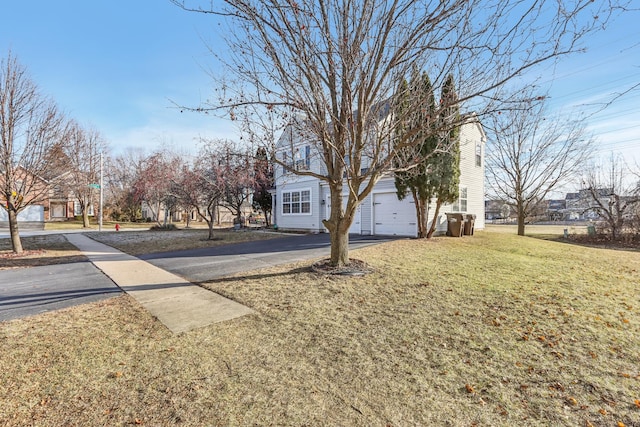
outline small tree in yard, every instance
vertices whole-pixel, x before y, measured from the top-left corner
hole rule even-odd
[[[517,235],[524,235],[526,219],[547,196],[550,192],[576,175],[584,165],[591,153],[592,141],[585,133],[583,121],[577,120],[568,120],[564,117],[550,118],[545,115],[543,97],[531,96],[516,108],[497,113],[487,127],[488,131],[488,142],[486,168],[488,185],[499,198],[508,202],[515,208],[517,216]]]
[[[171,188],[172,179],[179,168],[180,160],[176,157],[172,157],[165,153],[158,152],[148,157],[141,166],[134,183],[133,188],[136,199],[140,202],[144,202],[151,211],[156,221],[159,226],[163,225],[160,219],[160,209],[165,208],[164,223],[165,226],[169,210],[174,201],[172,197]]]
[[[116,156],[106,158],[105,167],[105,191],[106,205],[111,208],[113,219],[135,221],[141,218],[141,204],[139,199],[135,196],[134,187],[138,174],[143,168],[144,163],[147,157],[143,150],[130,148],[123,153]]]
[[[89,210],[90,206],[94,205],[98,197],[96,193],[100,190],[95,190],[95,184],[100,181],[100,157],[107,147],[106,143],[102,138],[97,130],[93,129],[85,129],[75,122],[71,122],[69,127],[67,144],[64,157],[68,162],[66,166],[70,173],[70,179],[66,181],[69,188],[79,202],[84,228],[89,228]]]
[[[247,149],[227,140],[214,140],[207,142],[209,148],[214,154],[214,158],[215,164],[210,165],[222,186],[222,196],[220,200],[220,205],[225,207],[231,211],[235,216],[234,222],[238,224],[242,224],[242,208],[250,198],[255,184],[255,180],[251,154]]]
[[[29,206],[41,203],[49,190],[47,183],[42,178],[55,160],[49,154],[64,143],[65,120],[55,104],[41,93],[36,85],[27,74],[26,69],[10,53],[7,58],[0,61],[0,198],[1,208],[7,211],[12,248],[15,253],[22,253],[23,249],[18,228],[18,214]]]
[[[272,205],[272,197],[269,191],[273,188],[274,182],[273,167],[268,158],[267,152],[264,147],[259,147],[254,160],[254,182],[253,205],[254,209],[263,211],[265,220],[265,224],[268,228],[270,224]]]
[[[216,163],[216,156],[205,147],[200,152],[197,160],[193,167],[184,164],[181,173],[177,175],[172,185],[172,191],[177,197],[183,206],[188,206],[196,211],[197,215],[207,223],[208,227],[208,240],[214,240],[214,228],[216,217],[216,210],[223,194],[224,186],[216,168],[214,166]]]
[[[501,101],[500,90],[526,72],[533,72],[534,66],[579,50],[577,42],[587,34],[601,27],[619,4],[625,7],[629,0],[592,0],[562,1],[552,9],[544,2],[514,2],[510,0],[435,1],[391,0],[318,1],[224,0],[199,6],[197,1],[171,0],[184,9],[221,16],[229,21],[228,48],[234,54],[223,58],[226,75],[217,84],[218,98],[192,110],[228,112],[232,119],[242,120],[244,130],[263,145],[279,165],[297,175],[315,177],[328,185],[331,200],[341,201],[346,192],[346,203],[332,203],[329,218],[323,221],[331,236],[331,265],[341,266],[349,263],[348,232],[359,205],[372,191],[379,179],[396,168],[407,169],[415,165],[398,165],[399,150],[418,142],[410,132],[399,139],[397,130],[408,118],[389,114],[389,101],[397,91],[400,81],[415,68],[429,70],[434,87],[442,87],[448,73],[455,73],[460,104],[469,103],[479,114],[494,110]],[[277,134],[294,119],[299,120],[301,137],[310,144],[321,167],[317,170],[291,168],[285,159],[275,159]]]
[[[640,188],[638,182],[629,181],[629,177],[633,176],[633,172],[620,156],[616,156],[612,154],[608,162],[590,168],[587,174],[585,183],[591,199],[592,208],[588,209],[598,214],[605,229],[614,241],[624,233],[626,228],[631,226],[640,206]]]

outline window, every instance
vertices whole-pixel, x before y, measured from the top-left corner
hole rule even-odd
[[[311,147],[308,145],[301,148],[297,148],[292,151],[282,151],[282,161],[288,168],[296,170],[310,170],[311,154]]]
[[[76,201],[74,201],[74,216],[78,216],[82,215],[82,208],[80,202]],[[88,216],[94,216],[94,209],[92,204],[87,205],[87,212]]]
[[[453,211],[456,212],[467,212],[467,187],[465,187],[461,186],[459,190],[459,197],[457,201],[453,203]]]
[[[301,190],[299,191],[290,191],[282,193],[282,213],[286,215],[311,214],[311,190]]]
[[[482,147],[480,143],[477,143],[476,145],[475,158],[475,163],[476,167],[481,167],[482,165]]]

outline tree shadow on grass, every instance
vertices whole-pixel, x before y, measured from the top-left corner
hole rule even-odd
[[[308,266],[300,267],[281,272],[273,273],[267,273],[245,274],[227,277],[218,278],[197,283],[205,288],[207,284],[214,284],[233,283],[245,280],[257,280],[273,278],[280,278],[302,273],[313,273],[311,265]]]

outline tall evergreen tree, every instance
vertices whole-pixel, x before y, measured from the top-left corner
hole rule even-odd
[[[266,227],[270,226],[271,213],[272,209],[272,197],[269,191],[274,186],[273,168],[272,164],[269,162],[266,149],[261,147],[257,149],[254,165],[255,182],[254,186],[253,203],[254,209],[260,209],[264,214]]]
[[[418,238],[427,237],[428,211],[429,202],[434,195],[434,187],[430,170],[432,157],[436,154],[438,147],[436,105],[432,85],[427,73],[420,74],[414,70],[410,82],[402,81],[396,105],[401,116],[408,118],[402,125],[401,132],[411,135],[412,142],[411,147],[400,151],[400,156],[408,158],[399,160],[400,164],[412,163],[415,158],[421,159],[417,165],[407,170],[399,170],[395,175],[395,182],[398,198],[402,201],[410,191],[415,203],[418,227]]]
[[[455,201],[459,196],[460,158],[459,131],[460,119],[458,102],[452,74],[448,76],[443,86],[440,105],[436,106],[432,85],[427,74],[414,72],[410,82],[403,81],[396,97],[395,107],[401,115],[409,118],[402,125],[403,138],[415,138],[411,149],[400,150],[400,156],[405,157],[399,160],[399,164],[419,162],[412,169],[396,171],[395,181],[398,198],[402,201],[410,192],[415,202],[419,238],[431,238],[437,226],[435,220],[428,224],[429,206],[432,199],[436,200],[434,219],[438,216],[441,206]]]
[[[431,238],[436,228],[435,220],[438,216],[441,206],[446,203],[453,203],[458,199],[459,193],[460,169],[460,127],[461,121],[457,94],[455,88],[453,76],[449,75],[444,83],[440,102],[441,106],[439,116],[441,133],[438,152],[430,160],[430,178],[436,202],[434,217],[426,237]]]

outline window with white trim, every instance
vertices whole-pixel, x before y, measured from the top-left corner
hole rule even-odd
[[[482,147],[480,143],[477,143],[476,145],[475,156],[475,166],[477,167],[481,167],[482,165]]]
[[[282,193],[282,215],[307,215],[311,214],[311,190],[307,189],[305,190],[287,191]]]
[[[459,190],[459,195],[458,200],[454,203],[452,208],[453,212],[467,212],[467,187],[465,186],[461,186]]]

